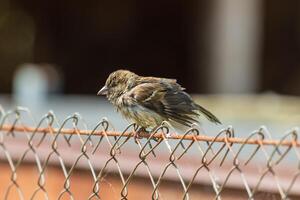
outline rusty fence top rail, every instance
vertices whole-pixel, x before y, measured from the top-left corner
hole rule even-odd
[[[217,137],[202,135],[186,135],[172,134],[172,133],[167,136],[163,133],[159,132],[155,133],[152,135],[148,133],[143,132],[138,134],[140,138],[147,138],[151,137],[154,139],[163,139],[164,137],[168,137],[168,139],[187,140],[203,141],[210,142],[219,142],[223,143],[226,142],[231,143],[246,144],[267,145],[293,146],[300,147],[300,141],[298,141],[296,136],[293,140],[266,139],[262,138],[263,139],[250,139],[234,137]],[[133,137],[138,133],[132,131],[128,132],[107,131],[89,130],[84,130],[64,129],[59,130],[58,128],[40,128],[25,126],[17,126],[19,125],[14,126],[9,124],[4,124],[0,127],[0,131],[12,131],[25,132],[48,133],[56,133],[60,132],[62,134],[71,134],[69,135],[76,134],[86,135],[103,136],[105,135],[110,136]],[[295,132],[296,134],[296,130],[292,130]]]

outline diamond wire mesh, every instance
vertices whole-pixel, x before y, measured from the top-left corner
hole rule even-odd
[[[89,172],[92,179],[92,184],[87,199],[104,199],[102,186],[109,183],[106,179],[107,173],[114,173],[119,181],[121,186],[119,191],[110,185],[117,199],[130,199],[130,184],[135,181],[135,176],[141,176],[150,181],[151,194],[145,194],[144,199],[165,199],[160,186],[166,180],[176,181],[180,186],[179,199],[199,199],[200,197],[191,194],[191,188],[203,187],[200,185],[209,185],[213,194],[213,199],[223,199],[226,188],[233,188],[243,191],[245,199],[300,199],[300,145],[297,128],[286,132],[279,141],[272,138],[266,127],[262,127],[252,133],[246,138],[239,138],[235,136],[232,126],[222,130],[214,137],[203,135],[198,127],[193,127],[183,134],[172,134],[167,124],[163,124],[151,133],[137,133],[137,127],[133,124],[128,125],[123,132],[113,132],[111,123],[106,119],[101,120],[92,130],[88,130],[88,126],[80,115],[76,113],[60,122],[52,112],[47,113],[36,124],[28,109],[20,108],[7,112],[0,107],[0,153],[2,162],[9,164],[10,178],[5,184],[3,199],[9,199],[13,192],[17,195],[19,199],[50,199],[47,187],[47,170],[55,161],[64,178],[62,186],[56,199],[77,199],[72,188],[72,176],[78,168],[83,168]],[[27,196],[23,194],[25,190],[19,183],[18,175],[20,167],[29,162],[35,166],[37,179],[32,179],[30,184],[35,184],[35,190]],[[24,147],[16,153],[16,149],[22,146]],[[127,152],[134,152],[128,157]],[[67,151],[72,153],[66,154]]]

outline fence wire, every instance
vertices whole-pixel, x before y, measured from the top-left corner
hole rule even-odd
[[[56,199],[76,199],[75,191],[71,188],[75,181],[72,177],[78,168],[88,171],[92,181],[86,199],[131,199],[130,195],[135,191],[130,185],[136,181],[135,177],[140,177],[148,180],[147,187],[151,187],[151,192],[138,197],[141,199],[167,199],[161,186],[166,181],[176,182],[180,189],[176,188],[177,199],[207,199],[191,193],[204,187],[208,187],[213,199],[225,199],[227,194],[225,190],[234,191],[243,191],[243,197],[238,199],[300,199],[300,143],[298,139],[299,132],[297,128],[287,131],[280,139],[274,140],[266,127],[261,127],[244,138],[240,138],[236,136],[232,127],[221,130],[213,137],[204,135],[200,128],[196,126],[191,128],[182,134],[177,134],[165,123],[150,133],[140,132],[136,124],[130,124],[121,132],[115,131],[110,121],[103,119],[91,129],[80,115],[76,113],[60,122],[52,111],[48,113],[35,123],[28,109],[20,108],[7,112],[0,107],[0,156],[1,162],[9,166],[10,179],[0,184],[7,187],[1,189],[3,199],[11,199],[14,194],[20,199],[50,199],[51,192],[47,186],[47,171],[53,164],[62,172],[63,182]],[[20,182],[21,167],[29,163],[34,166],[34,172],[37,176],[27,181],[26,184],[35,185],[35,190],[28,194],[25,187]],[[114,174],[114,178],[118,180],[120,187],[109,183],[107,178],[108,174]],[[104,194],[103,186],[108,184],[110,185],[113,194],[108,198]],[[0,175],[4,173],[9,172],[1,170]]]

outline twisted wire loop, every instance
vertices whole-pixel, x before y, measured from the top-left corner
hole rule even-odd
[[[176,134],[166,121],[150,133],[139,132],[139,127],[134,124],[130,124],[121,132],[116,132],[108,119],[103,118],[90,130],[88,125],[80,114],[76,113],[66,118],[61,123],[52,111],[48,112],[36,122],[28,109],[20,107],[6,112],[0,105],[0,155],[1,163],[5,163],[9,167],[10,179],[4,183],[5,188],[0,188],[3,193],[0,198],[5,199],[12,199],[12,196],[19,199],[78,199],[77,192],[73,188],[76,183],[74,178],[80,169],[86,171],[91,183],[84,199],[107,199],[105,186],[109,186],[110,192],[109,199],[132,199],[132,193],[136,192],[133,186],[138,178],[145,180],[145,191],[140,199],[168,199],[165,184],[170,181],[176,183],[177,199],[198,199],[204,195],[196,192],[204,187],[209,187],[210,198],[220,200],[225,198],[229,191],[239,190],[245,199],[295,199],[300,198],[300,143],[298,139],[299,132],[297,128],[287,131],[280,139],[274,140],[266,127],[261,127],[244,138],[236,137],[234,128],[230,126],[221,130],[214,136],[204,135],[202,130],[198,126],[193,126],[183,134]],[[60,187],[54,197],[48,185],[49,181],[48,171],[54,165],[60,172],[61,181],[57,183]],[[29,193],[22,184],[22,166],[30,164],[37,177],[31,177],[26,184],[32,186],[33,190]],[[0,176],[8,171],[0,170]],[[119,181],[110,182],[111,177]],[[21,146],[21,150],[16,150]]]

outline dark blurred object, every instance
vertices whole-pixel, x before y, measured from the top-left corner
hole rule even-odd
[[[32,60],[35,36],[35,24],[33,18],[27,13],[16,5],[15,7],[9,0],[1,0],[0,3],[0,72],[0,93],[6,92],[4,93],[10,92],[12,88],[13,76],[14,72],[19,65]]]
[[[299,2],[295,0],[289,0],[284,3],[278,3],[268,0],[263,2],[263,8],[253,3],[251,8],[243,6],[243,3],[239,2],[240,7],[236,5],[236,0],[228,0],[223,3],[216,1],[198,1],[194,0],[185,2],[178,0],[154,1],[139,1],[135,0],[115,2],[100,0],[82,1],[58,0],[48,1],[30,0],[26,1],[18,0],[1,0],[0,8],[0,93],[7,93],[12,91],[12,78],[16,67],[24,63],[48,63],[57,67],[64,77],[63,92],[68,93],[82,93],[95,94],[97,90],[104,82],[109,73],[117,69],[124,68],[145,76],[153,75],[161,77],[177,78],[180,84],[185,85],[188,92],[195,93],[220,92],[212,89],[211,85],[223,85],[222,78],[226,77],[225,72],[233,75],[232,81],[228,76],[230,84],[241,86],[236,90],[220,90],[225,93],[237,91],[242,93],[272,91],[283,94],[300,95],[300,55]],[[228,41],[226,37],[208,37],[219,34],[209,28],[213,20],[222,11],[233,13],[234,18],[220,20],[221,25],[215,24],[233,39]],[[237,43],[246,46],[245,51],[231,52],[232,48],[222,48],[220,57],[216,56],[219,48],[212,50],[212,46],[220,47],[224,44],[234,47]],[[237,71],[245,72],[244,68],[250,71],[252,65],[255,72],[247,82],[246,78],[238,75]],[[254,60],[251,56],[246,55],[252,52],[259,54],[254,62],[242,63],[238,61],[241,56]],[[262,23],[257,23],[257,31],[250,35],[253,20],[256,16]],[[237,67],[230,71],[226,68],[231,62],[225,63],[218,58],[230,59]],[[248,47],[254,39],[248,37],[257,33],[257,48]],[[243,11],[249,11],[246,21],[242,20],[238,23],[234,20],[243,17]],[[235,35],[233,30],[243,30],[239,32],[243,34]],[[212,67],[215,60],[219,68]],[[232,28],[230,24],[240,24]],[[248,86],[243,88],[241,83]]]
[[[300,6],[300,1],[294,0],[288,0],[283,3],[269,0],[264,1],[264,11],[265,15],[264,20],[263,40],[262,71],[261,78],[262,90],[271,90],[283,94],[300,95],[300,37],[300,14],[299,10]]]
[[[105,79],[110,72],[120,68],[125,68],[144,75],[153,75],[176,78],[192,92],[199,92],[197,84],[193,84],[192,79],[198,77],[190,60],[190,52],[196,37],[193,33],[201,18],[195,15],[197,11],[203,16],[205,15],[206,3],[199,3],[195,1],[183,2],[178,0],[159,1],[153,2],[129,1],[117,3],[109,1],[90,1],[86,2],[62,1],[58,0],[48,1],[28,0],[30,1],[13,0],[14,4],[20,6],[33,18],[36,25],[36,38],[34,46],[34,62],[39,62],[53,63],[60,66],[65,78],[64,91],[68,93],[88,93],[95,94],[100,85],[104,84]],[[197,56],[202,55],[197,52]],[[200,91],[205,88],[200,87]]]

